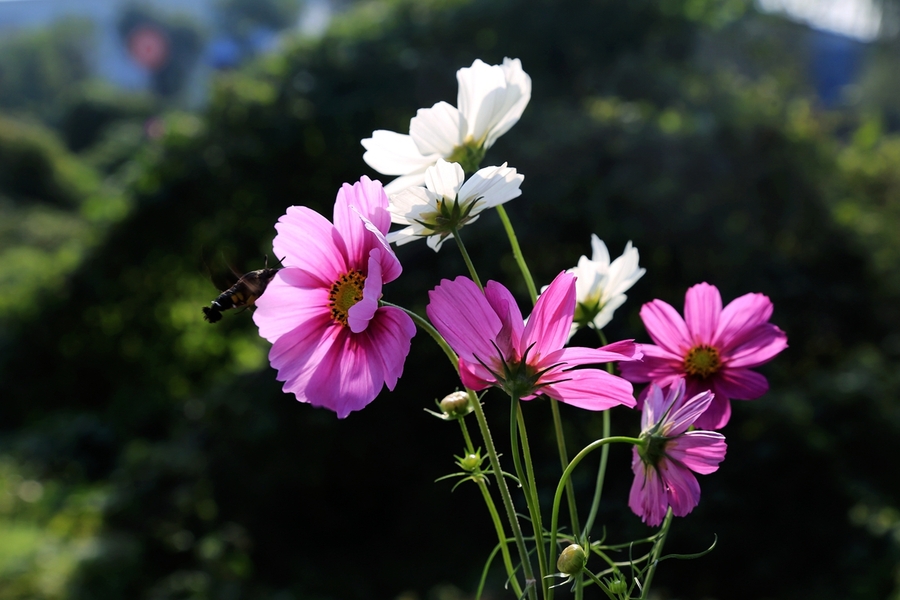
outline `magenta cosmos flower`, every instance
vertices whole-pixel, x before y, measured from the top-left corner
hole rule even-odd
[[[427,313],[435,327],[459,356],[460,375],[464,385],[474,391],[493,386],[500,387],[513,397],[528,400],[540,394],[589,410],[603,410],[617,404],[635,406],[631,383],[600,369],[574,369],[583,365],[640,359],[640,353],[632,340],[614,343],[599,349],[563,347],[567,341],[575,308],[575,277],[565,272],[560,274],[540,297],[526,325],[511,293],[499,283],[490,280],[483,293],[472,280],[464,277],[444,281],[431,292]]]
[[[666,395],[656,384],[651,384],[645,400],[642,416],[641,444],[634,447],[632,468],[635,476],[629,495],[629,506],[647,525],[658,526],[671,506],[674,516],[685,516],[698,504],[700,496],[699,485],[693,473],[708,474],[716,471],[726,452],[725,437],[717,432],[687,429],[706,411],[713,398],[712,392],[706,391],[685,400],[685,380],[679,379],[671,385]]]
[[[384,385],[393,390],[402,370],[416,328],[410,317],[397,308],[379,306],[383,283],[397,279],[402,267],[384,236],[390,226],[388,199],[379,182],[364,177],[354,185],[344,184],[334,204],[334,224],[309,208],[291,206],[276,225],[277,234],[273,243],[275,255],[285,264],[257,301],[254,319],[262,336],[273,343],[269,356],[272,367],[278,370],[277,380],[285,382],[284,391],[293,393],[298,400],[335,411],[340,418],[364,407],[376,397]]]
[[[685,319],[671,305],[658,299],[644,305],[639,313],[655,345],[640,344],[644,357],[642,363],[622,363],[621,368],[623,377],[633,382],[653,382],[661,387],[667,387],[680,378],[686,378],[686,394],[690,397],[707,390],[713,391],[715,396],[705,413],[697,419],[696,426],[703,429],[719,429],[727,423],[731,414],[730,399],[749,400],[762,396],[768,389],[768,383],[764,376],[750,370],[770,360],[788,346],[785,332],[769,322],[773,309],[772,303],[764,294],[752,293],[739,297],[723,308],[720,294],[716,287],[703,282],[688,289],[685,300]]]

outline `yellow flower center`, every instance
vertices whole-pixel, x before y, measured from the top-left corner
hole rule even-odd
[[[717,349],[707,345],[699,345],[690,349],[685,358],[683,365],[686,373],[691,376],[696,376],[704,379],[716,373],[722,366],[721,360]]]
[[[348,325],[348,310],[363,298],[363,292],[365,279],[365,275],[355,270],[353,270],[340,276],[338,280],[332,285],[329,295],[329,307],[332,318],[337,322],[345,326]]]

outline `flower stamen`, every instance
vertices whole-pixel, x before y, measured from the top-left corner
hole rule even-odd
[[[720,370],[722,364],[718,350],[712,346],[701,344],[690,349],[685,357],[683,365],[686,374],[706,379]]]
[[[348,310],[363,298],[364,281],[366,277],[359,270],[352,270],[340,276],[330,289],[328,305],[332,319],[344,326],[348,325]]]

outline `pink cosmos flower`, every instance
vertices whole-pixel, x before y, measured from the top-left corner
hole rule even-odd
[[[490,280],[483,293],[472,280],[464,277],[444,281],[431,292],[427,313],[435,327],[459,356],[460,375],[464,385],[474,391],[493,386],[500,387],[513,397],[528,400],[540,394],[589,410],[603,410],[617,404],[635,406],[631,383],[600,369],[574,369],[583,365],[639,359],[641,355],[632,340],[614,343],[599,349],[581,348],[565,348],[575,308],[575,277],[564,272],[559,274],[538,300],[526,325],[511,293],[499,283]]]
[[[344,184],[334,204],[334,224],[309,208],[291,206],[276,225],[277,234],[273,242],[274,252],[284,265],[257,301],[254,319],[262,336],[274,344],[268,356],[272,367],[278,370],[277,380],[285,382],[284,391],[294,393],[298,400],[335,411],[340,419],[364,407],[376,397],[384,385],[393,390],[402,371],[415,327],[410,317],[398,308],[378,306],[383,284],[395,279],[401,274],[401,265],[384,237],[390,226],[387,197],[380,182],[364,177],[354,185]]]
[[[712,392],[706,391],[685,400],[685,381],[679,378],[671,385],[665,397],[661,388],[652,383],[646,397],[642,415],[641,445],[634,446],[632,467],[635,477],[629,494],[629,506],[648,526],[660,525],[670,506],[675,516],[685,516],[698,504],[700,496],[699,485],[693,473],[708,474],[716,471],[726,452],[725,437],[717,432],[688,429],[707,409],[713,398]]]
[[[769,322],[774,307],[767,296],[756,293],[747,294],[736,299],[723,308],[720,294],[716,287],[706,283],[700,283],[687,290],[685,301],[685,319],[671,305],[658,299],[643,305],[640,315],[649,334],[657,345],[641,344],[644,362],[621,364],[622,376],[633,382],[652,382],[661,387],[667,387],[680,378],[686,378],[686,394],[691,397],[705,390],[713,391],[715,396],[707,411],[696,421],[696,428],[717,429],[724,427],[731,415],[730,399],[749,400],[762,396],[768,389],[768,383],[764,376],[750,370],[772,359],[787,346],[787,338],[784,332]]]

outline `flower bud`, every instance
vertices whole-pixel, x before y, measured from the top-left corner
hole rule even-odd
[[[448,395],[440,401],[440,407],[444,414],[449,418],[460,418],[468,414],[472,409],[469,404],[469,400],[467,392],[461,391],[457,391]]]
[[[586,563],[586,555],[584,550],[579,544],[571,544],[562,551],[557,562],[557,567],[561,573],[572,576],[577,574],[582,571]]]
[[[626,593],[628,586],[625,580],[621,577],[617,577],[606,582],[610,592],[617,595],[622,595]]]
[[[482,459],[477,453],[470,453],[466,455],[466,456],[459,460],[459,464],[462,469],[468,472],[474,471],[481,465]]]

